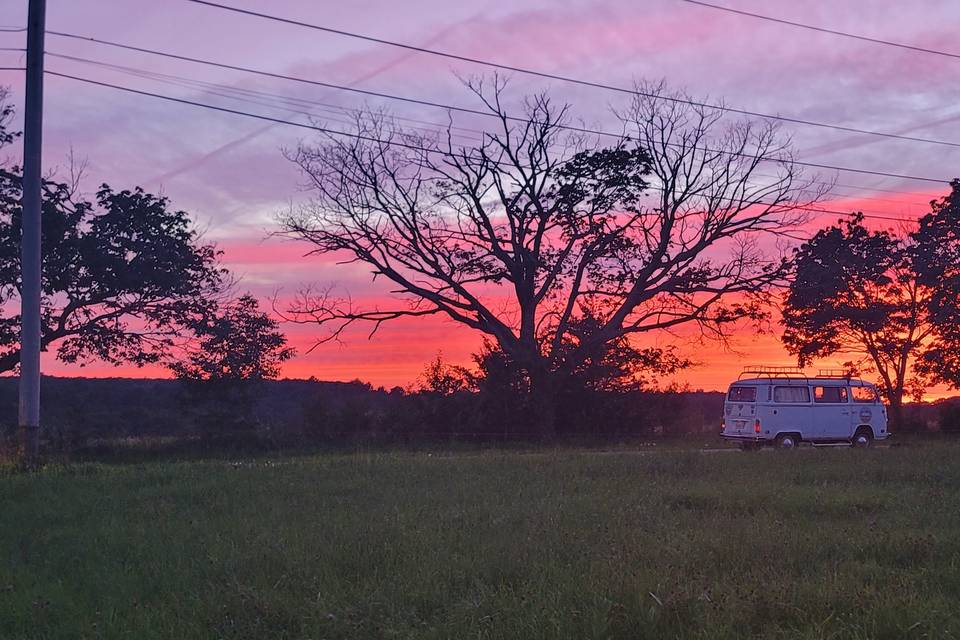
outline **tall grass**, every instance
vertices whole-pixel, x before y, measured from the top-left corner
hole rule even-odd
[[[927,446],[890,449],[739,453],[657,452],[601,454],[566,451],[448,455],[374,453],[277,460],[188,462],[129,465],[83,464],[0,478],[0,638],[866,638],[957,637],[960,630],[960,446]]]

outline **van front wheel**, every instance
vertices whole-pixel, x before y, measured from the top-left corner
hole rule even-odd
[[[852,446],[859,448],[867,448],[871,446],[874,438],[872,430],[868,427],[861,427],[856,432],[852,440]]]
[[[777,436],[775,445],[779,449],[794,449],[798,443],[798,438],[793,434],[781,434]]]

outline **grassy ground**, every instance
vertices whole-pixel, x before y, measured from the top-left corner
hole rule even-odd
[[[706,638],[913,638],[960,637],[960,446],[927,444],[889,449],[776,452],[515,453],[330,455],[281,461],[155,463],[132,465],[77,464],[28,475],[0,474],[0,638]]]

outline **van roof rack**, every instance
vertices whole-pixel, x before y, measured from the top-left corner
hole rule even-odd
[[[819,369],[817,377],[821,378],[851,379],[853,375],[848,369]]]
[[[800,367],[786,366],[768,366],[752,365],[744,368],[741,373],[738,379],[742,379],[747,375],[753,375],[759,378],[797,379],[802,379],[806,380],[809,376]]]
[[[808,380],[812,377],[819,379],[844,379],[849,380],[854,376],[848,369],[819,369],[816,376],[811,376],[804,372],[803,368],[790,366],[762,366],[752,365],[744,368],[741,372],[738,379],[742,379],[748,375],[752,375],[758,378],[779,379],[787,379]]]

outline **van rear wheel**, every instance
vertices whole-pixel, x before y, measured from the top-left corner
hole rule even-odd
[[[779,449],[794,449],[798,444],[799,440],[795,434],[781,434],[776,437],[775,446]]]
[[[860,448],[867,448],[871,446],[874,438],[872,430],[868,427],[861,427],[855,433],[851,443],[853,447]]]

